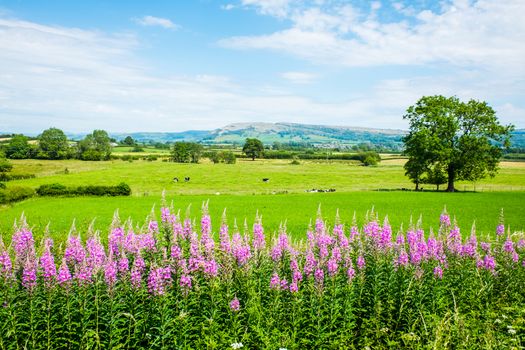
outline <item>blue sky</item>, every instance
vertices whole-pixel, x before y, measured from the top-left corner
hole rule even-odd
[[[289,122],[387,128],[407,128],[402,118],[405,109],[423,95],[439,94],[484,100],[494,107],[501,121],[525,128],[525,24],[521,17],[525,10],[524,0],[384,1],[299,0],[77,1],[54,0],[50,1],[0,0],[0,131],[36,133],[53,125],[70,132],[84,132],[99,128],[115,132],[148,131],[179,131],[191,129],[212,129],[236,122]]]

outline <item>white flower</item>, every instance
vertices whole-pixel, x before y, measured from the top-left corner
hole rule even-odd
[[[239,349],[243,347],[243,344],[241,343],[232,343],[231,346],[233,349]]]

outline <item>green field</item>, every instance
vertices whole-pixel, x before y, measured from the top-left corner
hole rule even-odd
[[[161,203],[161,191],[166,190],[166,199],[185,215],[187,206],[191,204],[190,216],[198,220],[201,203],[209,199],[214,225],[218,225],[223,208],[227,208],[229,223],[237,219],[241,228],[245,217],[251,227],[256,211],[262,213],[267,230],[277,231],[280,223],[286,221],[288,229],[295,237],[303,237],[310,219],[315,218],[317,207],[321,205],[324,217],[332,223],[338,208],[343,222],[350,224],[355,210],[358,221],[362,222],[367,211],[375,207],[381,218],[387,215],[395,231],[402,224],[409,225],[411,215],[415,221],[422,214],[425,229],[437,228],[437,219],[445,204],[452,215],[456,215],[465,235],[475,220],[478,233],[491,234],[497,224],[500,209],[504,207],[506,223],[514,230],[524,230],[525,198],[525,163],[503,163],[500,172],[495,178],[476,183],[458,183],[458,189],[478,192],[453,193],[386,191],[376,191],[413,187],[403,174],[402,159],[385,160],[378,167],[361,167],[352,162],[303,162],[299,165],[290,165],[289,161],[273,160],[241,160],[234,165],[204,163],[200,164],[184,164],[138,161],[131,162],[117,161],[102,162],[21,160],[13,161],[15,173],[36,173],[36,178],[9,182],[7,186],[30,186],[35,188],[40,185],[57,182],[67,185],[114,184],[124,181],[132,187],[132,197],[105,198],[35,198],[0,209],[0,231],[5,235],[11,235],[14,220],[24,212],[39,237],[49,222],[51,235],[61,241],[75,218],[78,229],[84,230],[94,218],[96,228],[106,231],[116,208],[123,220],[131,216],[135,224],[141,225],[153,206],[159,207]],[[305,190],[335,188],[337,193],[305,193]],[[180,179],[189,176],[192,181],[175,183],[171,180],[176,176]],[[264,177],[271,178],[269,183],[261,182]],[[68,168],[69,174],[64,174],[64,168]]]

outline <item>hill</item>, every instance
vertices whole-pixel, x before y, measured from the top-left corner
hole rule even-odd
[[[268,144],[275,142],[288,143],[292,142],[301,143],[307,143],[319,146],[322,145],[331,145],[338,144],[351,145],[365,142],[369,142],[378,145],[401,145],[401,137],[406,133],[401,130],[383,129],[365,128],[341,126],[311,125],[307,124],[287,123],[234,123],[213,131],[202,141],[217,143],[242,143],[248,137],[260,139],[263,143]]]

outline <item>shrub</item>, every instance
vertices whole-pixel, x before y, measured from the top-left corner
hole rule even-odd
[[[131,195],[131,188],[125,183],[121,183],[115,186],[88,185],[86,186],[70,187],[57,183],[53,184],[41,185],[36,191],[39,196],[127,196]]]
[[[23,200],[34,196],[35,192],[32,188],[15,186],[16,187],[12,187],[0,189],[0,203],[3,204],[10,203]]]
[[[36,177],[35,174],[25,173],[19,173],[15,174],[9,173],[0,173],[0,181],[12,181],[17,180],[34,178]]]

